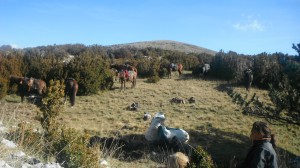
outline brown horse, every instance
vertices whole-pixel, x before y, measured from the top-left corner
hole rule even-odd
[[[173,63],[169,64],[169,65],[167,69],[168,71],[168,78],[171,79],[172,73],[172,71],[178,71],[180,77],[181,73],[182,75],[183,69],[183,65],[179,63],[180,64],[176,64]]]
[[[115,69],[117,73],[117,78],[118,76],[120,83],[121,81],[121,90],[124,89],[125,91],[126,87],[126,82],[129,81],[132,83],[131,88],[134,88],[136,86],[137,70],[136,68],[130,65],[124,65],[112,64],[111,63],[110,68]]]
[[[33,92],[37,92],[39,96],[43,97],[43,96],[46,92],[47,89],[45,81],[44,81],[40,79],[36,79],[31,77],[31,78],[28,79],[28,81],[25,77],[25,84],[27,88],[28,93]]]
[[[132,83],[131,88],[134,88],[136,85],[137,72],[136,71],[132,71],[124,70],[122,72],[121,70],[118,74],[119,80],[120,78],[121,86],[121,90],[124,89],[125,91],[126,87],[126,82],[129,81]]]
[[[27,92],[25,85],[24,86],[25,81],[25,77],[16,76],[14,75],[10,75],[9,84],[9,88],[12,89],[12,86],[16,84],[18,87],[17,86],[17,91],[21,98],[21,102],[23,102],[24,98],[24,97]]]
[[[76,80],[72,78],[67,78],[65,81],[65,96],[64,103],[66,103],[67,95],[70,97],[71,106],[74,106],[75,104],[75,98],[77,94],[78,88],[78,84]]]

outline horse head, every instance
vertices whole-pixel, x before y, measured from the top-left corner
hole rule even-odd
[[[110,69],[117,69],[118,65],[119,64],[111,64],[110,67]]]
[[[189,135],[185,130],[176,128],[172,128],[166,127],[164,123],[165,119],[164,113],[158,112],[154,117],[152,120],[149,128],[145,135],[145,138],[149,141],[162,141],[167,142],[171,144],[182,143],[186,143],[189,139]]]
[[[202,73],[203,75],[209,71],[210,69],[210,65],[208,64],[204,64],[202,68]]]
[[[34,89],[34,81],[35,79],[31,77],[30,77],[27,82],[27,86],[28,90],[29,93],[31,89]]]
[[[26,89],[27,92],[31,91],[30,90],[30,88],[32,84],[31,85],[32,81],[29,80],[32,78],[22,77],[21,79],[20,77],[19,85]]]
[[[159,140],[158,133],[157,135],[158,129],[158,127],[163,124],[164,124],[165,117],[163,113],[159,112],[158,113],[157,112],[151,121],[150,127],[148,129],[145,135],[145,138],[149,141],[155,141]]]

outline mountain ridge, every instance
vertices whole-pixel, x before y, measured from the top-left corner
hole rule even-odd
[[[212,55],[215,55],[217,52],[206,48],[190,44],[176,41],[168,40],[155,40],[153,41],[148,41],[136,42],[120,44],[109,45],[105,47],[107,47],[113,49],[117,49],[129,47],[134,47],[140,49],[148,48],[149,47],[162,49],[166,50],[170,50],[183,52],[188,53],[200,53],[198,54],[204,53]]]

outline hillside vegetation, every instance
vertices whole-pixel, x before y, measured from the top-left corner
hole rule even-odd
[[[137,42],[133,43],[119,44],[108,46],[106,47],[113,49],[128,48],[133,47],[139,49],[143,49],[151,47],[152,48],[157,48],[165,50],[177,51],[187,53],[195,53],[199,54],[204,53],[212,55],[214,55],[218,52],[209,49],[198,46],[180,42],[168,40],[156,40],[158,41],[153,41]]]
[[[141,142],[145,141],[144,134],[151,122],[142,120],[144,112],[149,112],[152,116],[157,112],[164,112],[167,118],[166,124],[170,127],[178,127],[187,130],[190,135],[190,145],[200,150],[209,152],[218,167],[227,167],[232,159],[241,162],[250,144],[248,136],[252,122],[259,120],[265,120],[271,124],[278,140],[278,153],[280,161],[280,167],[291,167],[299,165],[300,88],[300,69],[299,56],[292,56],[281,53],[251,55],[245,55],[230,51],[226,53],[222,51],[214,54],[200,53],[200,54],[150,47],[139,49],[135,47],[129,47],[111,48],[97,45],[87,46],[79,44],[66,44],[64,45],[42,46],[33,48],[0,50],[0,93],[3,121],[14,121],[7,124],[18,124],[14,131],[9,133],[8,137],[11,141],[16,134],[19,144],[27,142],[31,146],[41,138],[44,139],[42,143],[38,143],[35,151],[40,151],[46,161],[52,157],[65,167],[90,167],[98,164],[96,157],[116,159],[110,163],[113,167],[119,163],[123,167],[147,167],[151,165],[164,164],[170,151],[164,150],[158,152],[142,150],[135,154],[135,160],[125,159],[133,155],[114,155],[115,151],[106,151],[104,155],[98,155],[99,150],[93,150],[86,147],[90,136],[96,136],[112,138],[123,137]],[[20,97],[10,95],[21,93],[31,96],[37,90],[33,87],[28,91],[29,85],[27,76],[44,80],[47,85],[47,90],[42,101],[36,105],[26,103],[20,104]],[[62,105],[60,100],[63,94],[64,80],[70,77],[76,79],[79,86],[77,101],[74,108]],[[135,69],[138,73],[137,88],[120,91],[120,84],[113,80],[116,74],[112,68],[114,67],[120,72]],[[179,77],[175,70],[171,79],[166,79],[167,69],[171,63],[183,65],[184,75]],[[252,89],[248,92],[238,86],[245,84],[245,72],[252,72],[253,76]],[[170,103],[170,99],[177,98],[186,100],[194,96],[196,103],[175,104]],[[41,133],[35,132],[31,129],[27,130],[28,120],[38,120],[35,125],[43,128]],[[141,106],[138,111],[130,111],[127,107],[133,103],[137,103]],[[175,45],[178,49],[177,42],[164,41],[158,46]],[[210,64],[210,69],[207,74],[203,68],[203,64]]]
[[[232,88],[235,92],[240,93],[243,98],[248,99],[255,93],[260,100],[267,104],[272,104],[268,96],[267,91],[254,88],[248,94],[243,87],[230,85],[226,82],[210,80],[206,81],[198,79],[194,79],[190,78],[190,72],[185,72],[184,76],[180,77],[176,74],[173,74],[173,79],[161,79],[157,84],[147,83],[147,79],[138,79],[136,88],[120,91],[120,85],[117,81],[114,85],[113,90],[101,92],[97,94],[89,96],[78,96],[75,107],[71,108],[68,104],[64,106],[64,110],[59,117],[59,120],[68,127],[73,128],[84,134],[97,135],[101,137],[108,137],[125,136],[140,140],[144,140],[144,135],[151,122],[142,120],[144,112],[149,112],[152,116],[157,112],[163,112],[166,116],[166,120],[165,124],[170,127],[181,128],[187,130],[190,135],[189,144],[195,147],[200,145],[208,152],[219,167],[229,167],[229,161],[235,157],[238,162],[242,161],[251,143],[248,137],[253,122],[258,120],[263,121],[268,121],[271,125],[272,131],[276,134],[278,147],[277,151],[280,158],[281,165],[286,164],[300,155],[299,126],[291,125],[264,118],[248,115],[244,115],[242,109],[226,92],[227,88]],[[6,96],[5,100],[9,102],[4,103],[6,110],[2,109],[2,116],[14,114],[19,121],[34,122],[35,110],[39,110],[32,105],[28,104],[19,104],[19,97]],[[121,161],[113,157],[107,159],[111,167],[132,167],[130,168],[153,167],[163,164],[164,158],[150,159],[153,154],[147,153],[143,158],[130,162]],[[192,96],[196,99],[196,103],[174,104],[170,103],[170,100],[175,97],[187,100]],[[140,107],[137,111],[131,111],[126,108],[134,102],[139,103]],[[18,115],[12,112],[15,107],[19,108]],[[28,109],[36,109],[29,113]]]

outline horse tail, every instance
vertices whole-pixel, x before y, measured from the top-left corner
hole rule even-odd
[[[72,93],[70,94],[70,98],[71,106],[74,106],[75,102],[75,87],[72,87]]]
[[[136,72],[137,75],[137,68],[133,67],[133,71]]]
[[[178,70],[180,76],[182,74],[183,66],[182,64],[178,64]]]
[[[72,88],[72,93],[70,93],[70,96],[71,106],[74,106],[75,104],[75,99],[78,89],[78,84],[76,83],[75,82],[74,80]]]

